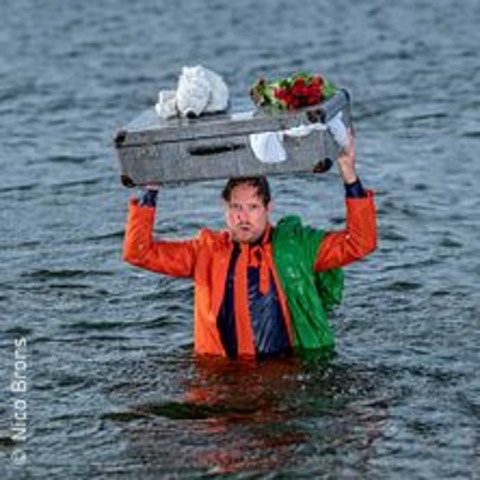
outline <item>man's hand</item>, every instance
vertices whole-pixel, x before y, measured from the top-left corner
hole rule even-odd
[[[358,178],[355,168],[355,154],[354,137],[350,128],[347,132],[348,140],[348,144],[346,149],[341,149],[339,156],[337,160],[340,172],[343,178],[345,184],[351,184],[356,182]]]

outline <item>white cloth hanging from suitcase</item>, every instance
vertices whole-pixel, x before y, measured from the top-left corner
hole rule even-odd
[[[259,133],[249,135],[249,143],[257,159],[264,163],[280,163],[287,159],[286,151],[283,142],[285,137],[289,137],[300,138],[308,135],[315,131],[323,131],[328,130],[332,135],[335,141],[340,148],[345,149],[348,144],[348,138],[346,128],[342,120],[342,112],[338,112],[327,124],[319,123],[304,124],[281,131],[270,131]]]

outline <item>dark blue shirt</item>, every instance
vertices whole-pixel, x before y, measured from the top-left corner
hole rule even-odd
[[[291,349],[288,333],[277,290],[271,274],[269,276],[269,289],[265,295],[260,290],[260,273],[258,267],[249,266],[247,275],[248,283],[248,303],[252,325],[256,353],[258,357],[278,355]],[[234,309],[234,295],[235,267],[241,250],[239,244],[235,242],[233,251],[230,261],[226,281],[224,298],[217,319],[217,326],[223,346],[228,357],[237,358],[238,350]]]

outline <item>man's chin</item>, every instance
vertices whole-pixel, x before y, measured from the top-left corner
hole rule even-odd
[[[256,241],[256,238],[254,234],[250,231],[242,231],[238,232],[239,231],[235,232],[233,236],[233,240],[234,240],[241,243],[252,243]]]

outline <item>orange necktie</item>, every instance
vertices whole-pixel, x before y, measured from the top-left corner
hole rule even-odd
[[[249,256],[248,267],[254,267],[259,268],[259,289],[262,295],[266,295],[268,293],[270,285],[269,272],[269,267],[265,251],[263,245],[256,246],[250,247],[249,252]]]

